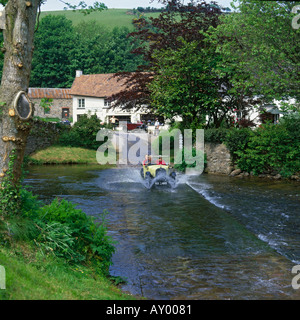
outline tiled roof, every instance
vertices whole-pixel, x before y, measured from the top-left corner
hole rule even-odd
[[[121,91],[125,89],[124,79],[120,81],[114,76],[113,72],[109,74],[103,74],[81,75],[80,77],[76,77],[71,88],[70,93],[72,95],[84,96],[97,97],[108,97]]]
[[[72,97],[70,94],[70,89],[64,88],[29,88],[28,90],[28,94],[29,98],[34,99],[41,99],[45,98],[52,99],[72,99]]]

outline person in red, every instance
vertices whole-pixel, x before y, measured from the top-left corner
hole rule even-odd
[[[166,165],[165,161],[163,160],[161,154],[158,159],[157,161],[156,159],[156,164],[159,165]]]
[[[151,163],[151,156],[150,155],[146,155],[145,158],[144,162],[143,160],[143,165],[150,165]]]

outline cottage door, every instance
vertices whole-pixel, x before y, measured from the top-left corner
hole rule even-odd
[[[63,108],[62,111],[62,118],[69,118],[69,109],[65,108]]]

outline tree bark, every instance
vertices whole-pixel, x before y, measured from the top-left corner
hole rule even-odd
[[[27,137],[30,131],[32,114],[25,120],[20,117],[14,106],[14,102],[15,98],[20,91],[28,92],[32,60],[34,35],[37,12],[40,0],[33,0],[29,1],[21,0],[9,0],[5,8],[6,28],[3,32],[4,40],[4,49],[5,51],[3,73],[0,91],[0,185],[3,190],[4,182],[18,188],[22,172],[21,171]]]

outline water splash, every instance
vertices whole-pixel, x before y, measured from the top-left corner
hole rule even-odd
[[[147,189],[150,189],[155,186],[160,182],[161,178],[161,176],[157,176],[150,180],[144,179],[142,182]],[[178,183],[177,179],[174,180],[174,179],[169,176],[166,176],[165,179],[165,184],[159,185],[159,187],[171,187],[169,188],[174,189],[177,187]]]
[[[208,201],[217,207],[226,210],[230,210],[230,207],[225,205],[221,203],[220,198],[218,199],[219,198],[215,195],[211,194],[212,185],[211,187],[209,184],[201,183],[195,183],[188,180],[186,182],[187,187],[188,186],[196,192],[201,195]]]

